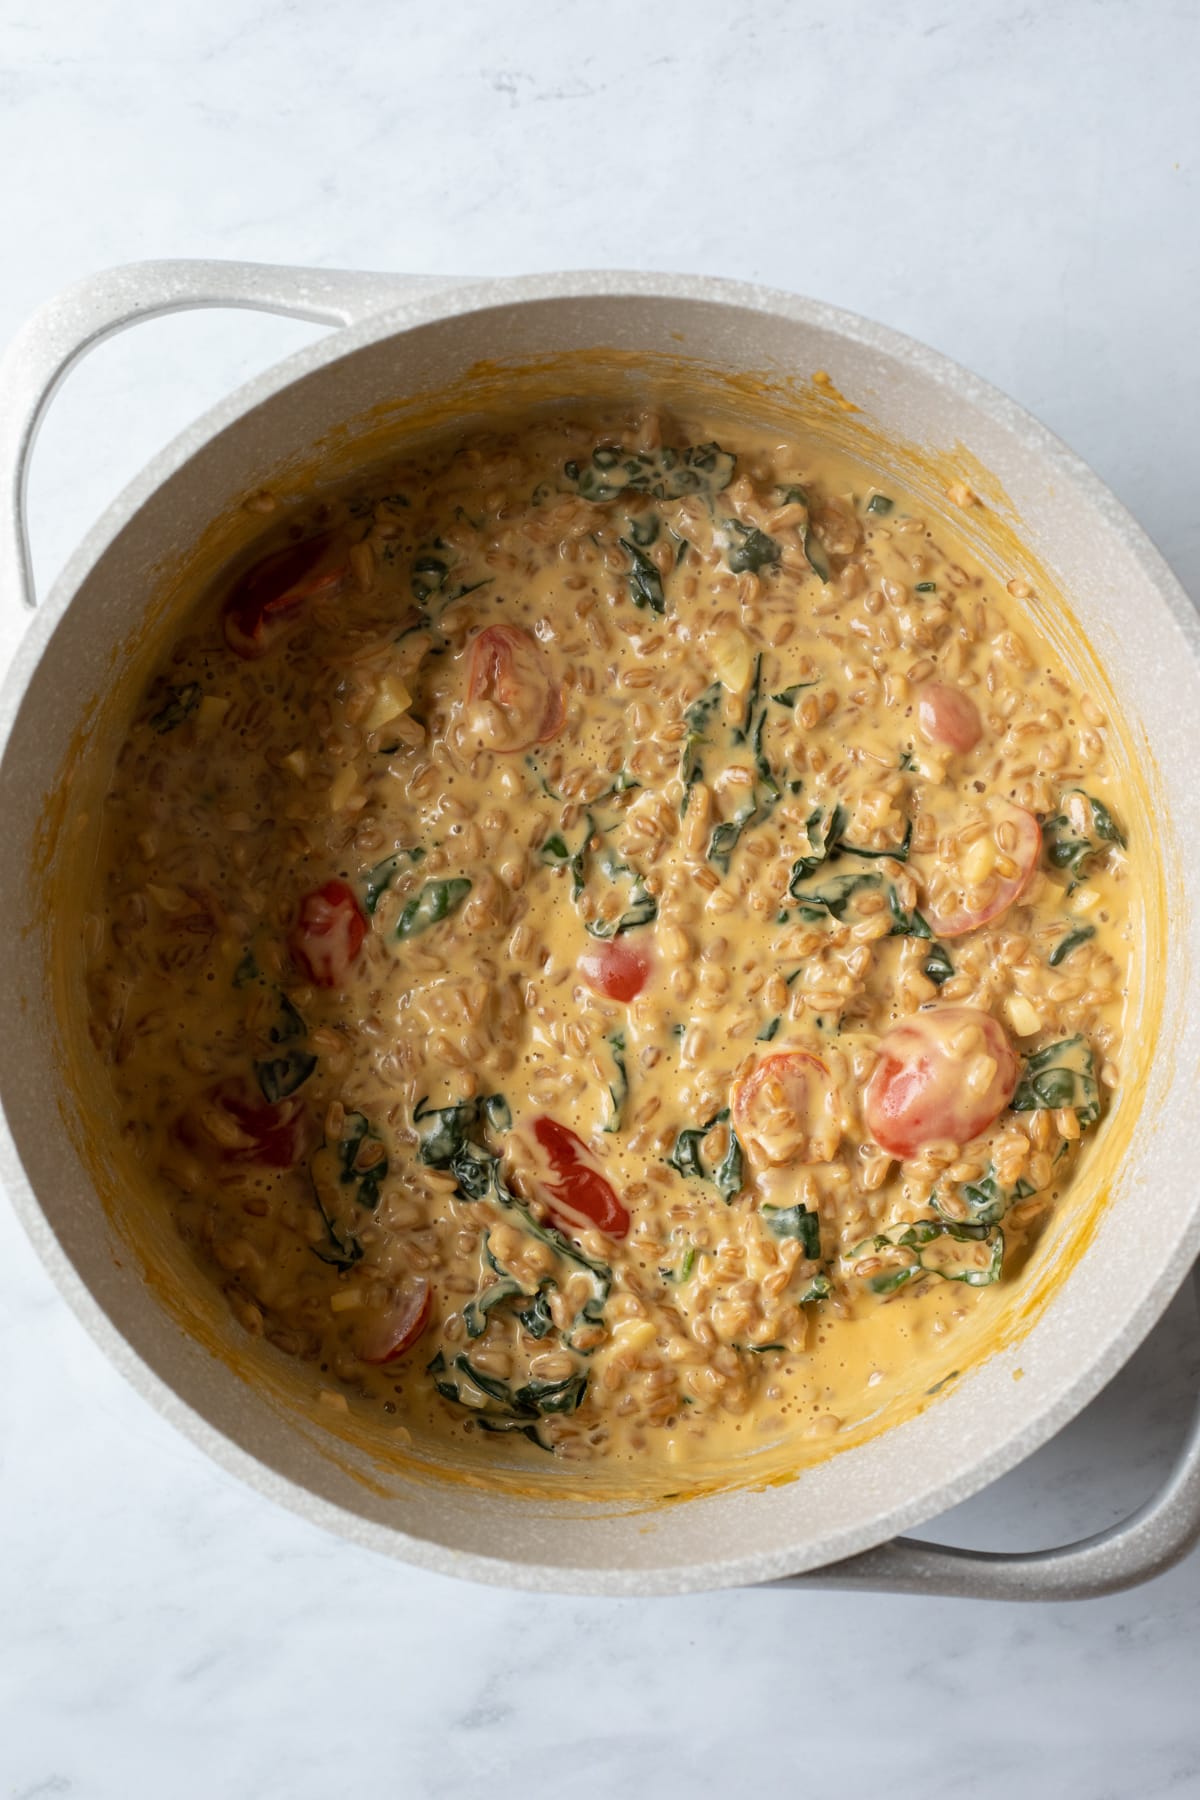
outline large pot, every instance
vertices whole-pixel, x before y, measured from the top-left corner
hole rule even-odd
[[[0,368],[0,476],[6,496],[0,569],[6,590],[33,604],[22,520],[24,468],[39,414],[60,375],[86,347],[140,317],[193,305],[251,305],[345,326],[245,387],[167,448],[99,522],[29,624],[0,698],[0,903],[7,925],[5,1034],[0,1045],[1,1169],[8,1192],[58,1286],[108,1354],[144,1395],[223,1465],[309,1518],[358,1541],[439,1571],[523,1587],[617,1594],[680,1591],[818,1573],[818,1582],[1016,1594],[1097,1592],[1160,1568],[1194,1541],[1200,1516],[1200,1435],[1158,1502],[1118,1532],[1048,1557],[984,1558],[885,1542],[965,1497],[1027,1455],[1093,1397],[1155,1323],[1200,1249],[1194,1106],[1200,1051],[1200,791],[1195,779],[1200,711],[1200,627],[1185,595],[1152,545],[1095,476],[1021,409],[941,357],[882,328],[801,298],[707,279],[607,274],[543,277],[468,285],[227,265],[146,264],[80,284],[30,321]],[[1065,592],[1107,671],[1151,802],[1164,879],[1161,941],[1142,962],[1147,996],[1164,946],[1171,958],[1165,992],[1135,1009],[1141,1091],[1126,1108],[1126,1143],[1093,1223],[1047,1261],[1023,1322],[982,1366],[909,1420],[781,1485],[738,1488],[658,1509],[489,1491],[371,1465],[249,1380],[178,1298],[190,1279],[180,1246],[137,1246],[132,1225],[101,1200],[104,1162],[83,1117],[54,975],[56,922],[44,916],[46,883],[69,850],[66,820],[86,810],[121,709],[110,703],[124,665],[136,666],[165,630],[171,586],[197,545],[260,484],[286,484],[306,463],[346,469],[436,411],[484,412],[498,400],[586,390],[598,381],[631,391],[714,383],[748,406],[793,404],[860,451],[884,441],[911,446],[913,486],[944,451],[964,459],[1050,585]],[[802,394],[792,380],[821,369],[834,379]]]

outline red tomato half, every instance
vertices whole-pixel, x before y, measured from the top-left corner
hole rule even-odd
[[[989,1127],[1009,1103],[1017,1083],[1020,1065],[1001,1026],[989,1015],[975,1008],[946,1006],[916,1013],[891,1029],[880,1042],[879,1057],[865,1089],[864,1109],[867,1126],[876,1143],[895,1157],[913,1158],[928,1144],[946,1140],[962,1147]]]
[[[580,956],[578,966],[582,978],[595,993],[625,1003],[633,1000],[644,987],[653,963],[649,952],[632,946],[623,937],[591,944]]]
[[[827,1106],[833,1090],[827,1066],[817,1057],[800,1049],[768,1054],[734,1088],[732,1099],[733,1124],[743,1145],[751,1152],[753,1161],[775,1165],[792,1162],[807,1163],[829,1160],[826,1145],[830,1120]]]
[[[311,980],[320,986],[341,987],[367,935],[368,925],[352,890],[344,881],[334,879],[303,897],[289,941],[292,952]]]
[[[356,1339],[357,1354],[363,1362],[379,1365],[394,1361],[410,1349],[428,1326],[432,1312],[432,1290],[427,1279],[418,1276],[404,1287],[394,1303],[385,1313],[362,1328]]]
[[[228,596],[223,617],[226,640],[237,655],[250,660],[264,655],[270,646],[271,625],[316,594],[336,587],[347,575],[349,567],[346,543],[334,533],[323,533],[289,546],[264,558],[241,575]]]
[[[991,922],[1005,912],[1024,892],[1039,864],[1042,845],[1042,832],[1037,818],[1024,808],[1002,801],[994,807],[995,830],[1013,838],[1012,847],[1000,851],[1012,866],[1012,874],[995,873],[986,878],[987,899],[973,910],[963,902],[938,910],[931,906],[925,907],[925,915],[936,937],[945,938],[960,936]]]
[[[479,735],[483,747],[505,753],[520,751],[555,738],[564,723],[565,711],[561,690],[552,678],[544,656],[534,639],[522,628],[505,624],[490,626],[477,633],[470,647],[467,697],[470,702],[490,702],[491,714]]]
[[[210,1095],[211,1102],[226,1112],[243,1134],[252,1141],[244,1147],[223,1149],[223,1154],[229,1161],[252,1163],[279,1169],[291,1168],[300,1161],[307,1148],[309,1136],[309,1121],[301,1103],[293,1098],[273,1105],[256,1098],[248,1099],[232,1088],[222,1087]]]
[[[614,1239],[626,1237],[630,1226],[630,1215],[607,1180],[586,1161],[586,1147],[576,1133],[543,1115],[534,1121],[533,1132],[539,1144],[545,1152],[558,1180],[546,1185],[562,1211],[554,1214],[554,1222],[561,1229],[575,1234],[590,1224]]]
[[[978,709],[969,694],[959,688],[941,683],[929,683],[921,688],[918,707],[919,724],[922,734],[930,743],[943,746],[959,753],[969,752],[979,741],[983,728]]]

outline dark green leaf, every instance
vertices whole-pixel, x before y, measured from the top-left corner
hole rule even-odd
[[[726,560],[730,571],[736,574],[744,572],[757,573],[780,560],[781,548],[775,540],[757,528],[749,528],[735,520],[728,520],[727,528],[731,536],[726,548]]]
[[[1010,1104],[1014,1111],[1075,1109],[1081,1128],[1093,1123],[1100,1117],[1100,1100],[1092,1052],[1084,1039],[1078,1035],[1043,1048],[1027,1059],[1024,1071]]]
[[[899,1251],[908,1252],[907,1261],[867,1278],[869,1291],[881,1295],[892,1293],[924,1273],[975,1287],[990,1285],[999,1279],[1002,1272],[1005,1243],[1002,1230],[996,1225],[963,1224],[943,1219],[904,1222],[859,1244],[849,1254],[849,1261],[858,1261],[868,1255]],[[991,1250],[987,1265],[926,1262],[921,1254],[924,1249],[936,1240],[965,1244],[986,1243]]]
[[[622,769],[614,779],[613,783],[590,803],[597,808],[608,800],[616,798],[628,792],[640,789],[642,784],[631,776],[626,770]]]
[[[375,1210],[379,1203],[383,1181],[387,1178],[389,1166],[382,1139],[373,1131],[366,1116],[358,1111],[346,1115],[341,1139],[337,1147],[340,1182],[355,1187],[355,1200],[369,1210]]]
[[[735,730],[733,735],[735,743],[745,743],[750,737],[753,723],[761,692],[761,681],[763,657],[760,651],[755,659],[740,727]],[[759,728],[761,734],[762,724],[761,720]]]
[[[743,725],[733,733],[735,743],[750,742],[753,753],[756,779],[752,792],[732,820],[720,822],[712,831],[706,855],[724,873],[728,873],[731,857],[744,830],[753,822],[764,822],[771,815],[781,796],[782,791],[779,778],[774,774],[764,749],[764,738],[768,709],[763,705],[751,727],[760,692],[762,656],[756,658]],[[793,784],[794,792],[800,784]]]
[[[445,604],[449,606],[467,595],[493,583],[494,577],[489,577],[468,583],[462,583],[445,592]]]
[[[795,699],[799,692],[804,691],[818,685],[816,681],[796,683],[781,691],[771,695],[771,699],[781,705],[789,707],[794,706]]]
[[[725,489],[733,479],[737,458],[713,443],[680,450],[668,447],[646,452],[624,451],[612,445],[597,446],[587,464],[567,463],[563,472],[584,499],[603,505],[629,490],[648,494],[660,500],[675,500],[698,492],[712,497]]]
[[[411,938],[450,916],[464,901],[472,886],[470,879],[460,877],[427,882],[418,893],[409,899],[402,911],[396,927],[395,936],[401,939]]]
[[[881,878],[877,873],[855,873],[833,878],[822,887],[805,891],[800,899],[798,917],[808,923],[818,923],[825,914],[839,921],[843,919],[847,905],[855,892],[880,886]]]
[[[545,840],[540,851],[541,860],[550,866],[564,868],[570,872],[572,884],[572,899],[577,902],[584,890],[586,879],[586,865],[590,843],[595,831],[594,821],[589,813],[586,819],[583,835],[578,849],[572,852],[561,834],[555,834]]]
[[[923,966],[924,975],[939,987],[955,973],[947,952],[941,944],[934,943]]]
[[[558,1285],[552,1277],[545,1277],[532,1287],[527,1287],[500,1264],[493,1252],[490,1233],[484,1236],[484,1258],[499,1278],[468,1303],[463,1312],[464,1323],[469,1337],[478,1339],[486,1329],[488,1317],[497,1307],[512,1301],[521,1301],[521,1306],[513,1306],[512,1312],[526,1334],[542,1340],[554,1329],[547,1297]]]
[[[425,851],[420,846],[409,849],[400,849],[377,864],[366,874],[364,886],[364,906],[368,915],[374,915],[382,895],[390,886],[402,862],[406,860],[415,865],[424,859]]]
[[[700,1146],[709,1128],[684,1128],[678,1134],[672,1152],[667,1158],[668,1165],[687,1178],[706,1179],[700,1151]]]
[[[829,583],[831,576],[831,571],[827,556],[811,526],[804,533],[804,551],[813,571],[823,583]]]
[[[818,898],[804,889],[804,884],[823,865],[845,854],[871,860],[884,859],[908,862],[913,828],[911,819],[907,824],[904,837],[900,844],[881,850],[869,849],[846,841],[843,834],[848,823],[847,811],[839,804],[828,811],[818,807],[810,815],[805,826],[812,852],[794,861],[789,882],[789,893],[794,898],[810,904],[823,904]],[[843,882],[857,880],[853,877],[842,877]]]
[[[992,1170],[975,1182],[963,1183],[956,1188],[957,1195],[967,1210],[968,1220],[972,1224],[988,1226],[999,1222],[1008,1210],[1012,1197],[1001,1188]],[[931,1205],[944,1217],[957,1222],[957,1215],[945,1210],[935,1190],[931,1197]]]
[[[699,698],[686,708],[684,715],[687,732],[681,753],[680,776],[685,785],[680,814],[686,814],[691,788],[703,775],[703,767],[698,752],[699,746],[709,741],[706,735],[714,712],[721,701],[723,691],[721,683],[712,683]]]
[[[540,1285],[538,1291],[525,1306],[513,1308],[513,1315],[525,1334],[539,1340],[544,1339],[554,1331],[555,1327],[547,1296],[556,1284],[546,1279]]]
[[[317,1065],[317,1056],[294,1050],[281,1057],[255,1062],[255,1073],[262,1093],[268,1103],[275,1104],[298,1090],[311,1076]]]
[[[497,1133],[511,1130],[512,1126],[511,1108],[502,1094],[493,1094],[484,1097],[478,1102],[486,1123]]]
[[[729,1133],[729,1142],[725,1155],[713,1171],[710,1177],[727,1206],[744,1186],[744,1165],[742,1148],[736,1133],[731,1127]]]
[[[629,1086],[625,1057],[626,1051],[626,1041],[623,1031],[610,1034],[608,1040],[615,1068],[615,1080],[608,1085],[612,1109],[609,1122],[603,1128],[606,1133],[615,1133],[620,1129],[624,1105],[628,1096]]]
[[[895,886],[889,882],[888,887],[888,901],[893,920],[893,924],[889,935],[905,935],[930,940],[932,933],[929,924],[915,907],[908,914],[901,908]]]
[[[424,555],[413,561],[410,578],[412,592],[417,604],[422,604],[443,587],[448,573],[448,565],[439,557]]]
[[[893,510],[894,502],[891,498],[881,493],[874,493],[867,503],[865,511],[878,516],[886,516]]]
[[[777,1034],[781,1021],[781,1015],[777,1015],[768,1021],[756,1036],[756,1041],[771,1042]]]
[[[848,815],[842,805],[835,805],[828,813],[818,807],[808,817],[806,829],[811,851],[809,855],[797,859],[793,865],[789,882],[789,893],[795,898],[801,898],[798,890],[802,883],[830,858],[848,820]]]
[[[613,1278],[610,1266],[592,1259],[554,1227],[536,1222],[526,1205],[511,1193],[501,1176],[500,1159],[478,1139],[484,1121],[499,1131],[511,1128],[511,1113],[502,1096],[493,1095],[435,1109],[420,1100],[412,1116],[419,1129],[421,1160],[431,1167],[448,1168],[455,1178],[459,1196],[466,1201],[492,1200],[520,1217],[525,1233],[552,1250],[559,1261],[590,1274],[593,1293],[580,1308],[564,1340],[569,1344],[575,1330],[601,1321]],[[484,1253],[492,1269],[501,1276],[510,1275],[488,1250]]]
[[[752,799],[732,820],[718,824],[711,834],[706,854],[708,859],[724,873],[728,873],[732,854],[744,829],[756,817],[757,808]]]
[[[327,1241],[324,1245],[310,1247],[319,1260],[344,1271],[352,1267],[364,1257],[363,1245],[354,1234],[334,1220],[327,1212],[315,1183],[311,1182],[311,1189],[314,1201],[326,1231]]]
[[[876,859],[885,858],[904,863],[908,862],[913,830],[912,820],[908,820],[904,837],[900,844],[879,850],[869,849],[852,844],[839,837],[836,847],[839,852],[853,855],[858,857]]]
[[[1093,819],[1093,824],[1097,837],[1106,842],[1112,842],[1123,848],[1126,847],[1126,838],[1115,823],[1109,810],[1102,802],[1091,796],[1085,796],[1089,802]]]
[[[779,1239],[797,1239],[801,1244],[808,1260],[821,1260],[820,1215],[798,1203],[788,1208],[780,1208],[765,1204],[761,1205],[760,1212],[770,1232]]]
[[[177,687],[173,686],[167,689],[167,697],[160,710],[151,717],[149,723],[160,735],[176,728],[195,711],[202,696],[202,690],[196,682]]]
[[[469,1338],[476,1339],[486,1332],[488,1316],[498,1305],[512,1298],[529,1299],[529,1295],[516,1278],[505,1276],[493,1283],[468,1303],[463,1310],[463,1321]]]
[[[661,575],[652,560],[631,541],[622,537],[618,541],[631,561],[630,592],[634,605],[640,609],[648,609],[659,615],[665,614],[666,604]]]
[[[329,1239],[328,1244],[310,1246],[314,1255],[320,1260],[345,1273],[363,1258],[364,1251],[361,1243],[352,1233],[343,1238],[338,1236],[333,1226],[326,1220]]]
[[[1048,958],[1049,966],[1057,967],[1069,957],[1073,951],[1095,936],[1095,927],[1086,925],[1074,929],[1058,942]]]
[[[630,885],[630,899],[628,907],[615,919],[600,917],[585,922],[586,929],[592,936],[602,940],[608,940],[653,921],[658,915],[658,901],[645,887],[644,878],[634,869],[617,861],[615,857],[610,854],[600,858],[600,866],[610,881],[626,880]]]
[[[1045,822],[1044,835],[1048,858],[1053,867],[1070,870],[1072,877],[1069,892],[1088,875],[1090,862],[1109,845],[1126,847],[1126,840],[1106,806],[1083,790],[1076,788],[1067,793],[1080,795],[1086,803],[1090,816],[1090,827],[1082,836],[1065,811]]]
[[[742,1148],[735,1132],[729,1128],[727,1149],[719,1164],[710,1168],[705,1165],[701,1149],[704,1140],[717,1124],[728,1122],[730,1114],[727,1108],[720,1111],[702,1126],[682,1129],[667,1160],[668,1165],[685,1177],[706,1180],[713,1184],[727,1204],[744,1187],[744,1169]]]
[[[637,516],[630,515],[627,526],[628,537],[634,545],[644,549],[651,546],[657,541],[660,534],[660,521],[657,512],[650,510]]]
[[[413,1115],[414,1123],[418,1125],[431,1121],[424,1132],[420,1133],[420,1158],[426,1165],[438,1168],[448,1167],[469,1125],[478,1121],[479,1109],[477,1100],[466,1101],[442,1108],[430,1108],[424,1096],[417,1102]]]
[[[233,984],[235,988],[240,988],[259,978],[260,972],[253,950],[248,948],[243,955],[236,968],[233,977]]]
[[[307,1026],[295,1006],[284,993],[278,995],[279,1005],[278,1021],[268,1033],[271,1042],[280,1044],[292,1042],[307,1035]]]

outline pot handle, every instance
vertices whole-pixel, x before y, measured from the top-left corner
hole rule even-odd
[[[1094,1598],[1135,1586],[1162,1573],[1183,1559],[1200,1541],[1200,1405],[1176,1462],[1159,1491],[1125,1520],[1073,1544],[1042,1551],[1014,1553],[979,1551],[899,1538],[846,1560],[762,1585],[775,1588],[801,1587],[983,1599],[1057,1601]],[[1192,1272],[1200,1295],[1200,1266]]]
[[[77,282],[41,306],[26,322],[0,359],[0,583],[12,583],[24,607],[36,605],[26,519],[26,480],[30,453],[48,403],[71,367],[96,345],[139,321],[178,311],[214,307],[242,308],[279,314],[331,325],[348,325],[432,291],[459,285],[457,278],[409,276],[222,261],[170,260],[122,265]]]

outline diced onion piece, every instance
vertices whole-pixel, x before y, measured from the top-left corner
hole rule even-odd
[[[369,732],[374,732],[408,710],[412,703],[412,695],[403,681],[398,676],[386,675],[381,682],[374,701],[364,720],[364,728]]]

